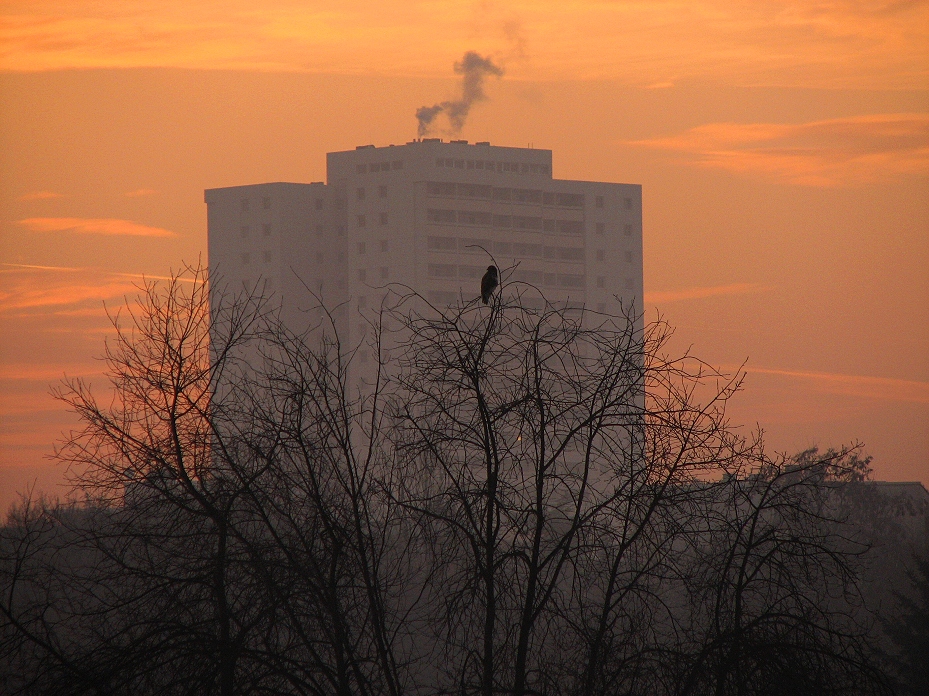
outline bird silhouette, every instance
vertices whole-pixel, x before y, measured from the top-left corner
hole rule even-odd
[[[498,272],[496,267],[492,265],[488,267],[481,281],[481,297],[483,304],[487,305],[492,294],[498,285]]]

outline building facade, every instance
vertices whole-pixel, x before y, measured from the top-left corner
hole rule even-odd
[[[398,146],[376,147],[372,145],[327,155],[327,183],[272,183],[207,190],[209,262],[212,277],[221,279],[229,288],[262,286],[281,300],[286,319],[297,327],[312,317],[306,310],[319,300],[332,312],[342,337],[351,345],[362,344],[367,327],[364,314],[377,310],[389,287],[413,290],[437,307],[478,298],[481,277],[490,263],[501,269],[504,291],[522,293],[524,304],[542,306],[542,296],[579,314],[581,308],[618,314],[625,306],[641,316],[643,290],[641,185],[553,179],[551,150],[499,147],[484,143],[423,139]]]

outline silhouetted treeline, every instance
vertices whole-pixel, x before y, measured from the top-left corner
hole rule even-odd
[[[139,303],[114,319],[119,332],[105,352],[113,392],[97,397],[79,380],[62,385],[58,396],[80,415],[84,427],[59,449],[87,502],[66,506],[26,500],[11,516],[0,538],[0,689],[10,694],[485,694],[618,695],[861,694],[890,692],[858,585],[858,560],[865,547],[845,526],[838,486],[865,477],[868,465],[853,450],[779,458],[766,455],[759,436],[746,441],[726,421],[725,404],[740,384],[689,356],[666,357],[667,327],[630,317],[576,316],[554,306],[539,310],[522,307],[517,284],[505,285],[486,308],[476,302],[439,311],[415,295],[399,296],[372,327],[373,383],[356,390],[357,347],[341,345],[330,323],[298,335],[283,326],[264,297],[209,293],[203,272],[194,268],[192,281],[148,286]]]

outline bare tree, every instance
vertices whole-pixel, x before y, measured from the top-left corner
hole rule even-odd
[[[743,439],[727,423],[724,406],[741,383],[688,356],[667,358],[668,327],[630,315],[612,317],[550,304],[530,309],[518,284],[505,284],[486,307],[476,301],[437,309],[412,292],[383,308],[366,347],[343,345],[331,314],[300,335],[281,322],[269,298],[254,294],[229,295],[195,266],[163,286],[145,285],[138,304],[113,316],[116,335],[105,352],[112,393],[102,402],[82,381],[68,381],[57,393],[85,423],[58,452],[92,504],[70,510],[28,507],[3,530],[0,658],[21,673],[9,692],[121,693],[466,694],[753,694],[742,674],[771,676],[803,649],[809,683],[870,673],[846,605],[854,598],[853,550],[834,531],[824,491],[845,460],[784,462],[767,458],[759,438]],[[373,383],[356,390],[361,347],[375,354]]]

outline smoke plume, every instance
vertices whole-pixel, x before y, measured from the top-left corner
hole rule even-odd
[[[420,137],[427,135],[432,129],[435,118],[444,113],[447,117],[451,127],[451,134],[456,135],[462,130],[471,107],[474,103],[487,98],[483,88],[484,78],[489,75],[502,76],[504,71],[488,58],[484,58],[474,51],[467,51],[460,62],[454,64],[454,73],[462,75],[462,97],[458,100],[441,102],[432,106],[424,106],[416,110],[416,117],[418,121],[418,133]]]

